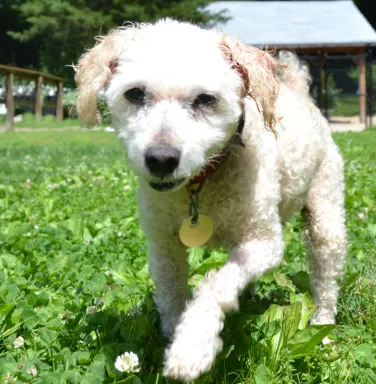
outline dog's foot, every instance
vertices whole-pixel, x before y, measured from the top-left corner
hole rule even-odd
[[[223,327],[223,312],[217,302],[202,300],[191,303],[184,315],[181,322],[177,328],[172,343],[166,352],[165,361],[164,375],[172,378],[176,380],[187,381],[193,380],[203,373],[209,371],[214,361],[216,356],[222,349],[223,344],[219,334]]]
[[[335,324],[335,316],[333,312],[333,311],[326,310],[321,308],[319,308],[315,313],[311,319],[310,322],[311,325],[320,325]],[[325,337],[322,341],[322,345],[327,345],[333,343],[333,340],[332,340],[327,337]]]
[[[176,380],[186,381],[185,382],[193,380],[199,377],[203,373],[209,371],[213,363],[218,352],[222,350],[223,343],[219,337],[215,337],[215,339],[209,341],[203,340],[192,342],[177,341],[173,343],[166,353],[166,361],[164,371],[164,375],[172,378]]]
[[[311,319],[310,322],[311,325],[320,325],[331,324],[335,324],[335,315],[334,311],[326,310],[328,309],[318,308]]]
[[[176,316],[163,314],[162,316],[161,314],[161,322],[162,334],[166,337],[171,340],[179,321],[179,319],[181,315],[176,315]]]
[[[327,336],[322,340],[322,344],[327,345],[334,343],[334,340],[329,339]]]

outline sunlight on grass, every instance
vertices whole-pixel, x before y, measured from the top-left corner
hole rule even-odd
[[[20,383],[156,383],[173,382],[162,378],[163,352],[168,341],[161,336],[158,316],[151,294],[153,285],[148,273],[145,239],[140,229],[135,196],[137,181],[126,165],[123,147],[113,134],[102,132],[38,132],[0,134],[0,330],[1,334],[0,377]],[[360,133],[343,133],[334,135],[346,162],[346,200],[349,237],[348,264],[339,303],[338,326],[309,327],[308,321],[314,310],[305,260],[306,251],[301,240],[302,221],[297,216],[285,226],[285,260],[279,269],[261,279],[254,294],[245,291],[240,301],[240,312],[228,315],[223,333],[224,348],[211,372],[202,376],[196,383],[376,383],[375,335],[376,331],[376,199],[376,179],[374,175],[376,160],[376,129]],[[193,288],[209,269],[220,266],[227,259],[224,251],[209,251],[203,248],[190,251],[190,284]],[[114,365],[119,355],[132,358],[139,363],[140,372],[120,372]],[[325,346],[319,342],[327,335],[335,342]],[[122,368],[132,363],[122,361]]]
[[[34,114],[30,113],[23,113],[21,122],[17,122],[13,125],[17,128],[30,128],[34,130],[37,129],[48,129],[50,130],[66,128],[78,128],[82,126],[78,118],[70,118],[72,119],[67,118],[61,121],[57,121],[55,116],[51,115],[44,115],[42,120],[37,120]],[[0,115],[0,125],[6,126],[6,119],[5,115]]]

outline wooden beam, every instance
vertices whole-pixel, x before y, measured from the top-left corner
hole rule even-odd
[[[35,115],[37,120],[42,120],[42,105],[41,88],[43,81],[43,77],[40,75],[39,75],[36,81],[35,98]]]
[[[348,55],[355,55],[363,53],[364,49],[363,45],[339,45],[334,45],[326,46],[314,45],[310,46],[290,45],[278,45],[273,47],[278,51],[283,50],[289,50],[294,51],[300,54],[306,54],[315,55],[319,52],[330,53],[344,53]]]
[[[33,100],[19,99],[15,97],[14,97],[13,101],[14,103],[14,107],[20,107],[22,108],[26,106],[31,108],[35,108],[35,103]],[[43,107],[48,107],[52,109],[55,109],[56,107],[56,101],[52,101],[44,100],[43,103]],[[1,98],[0,96],[0,104],[2,104],[6,103],[6,98]]]
[[[6,130],[8,131],[13,130],[14,109],[13,96],[13,81],[14,77],[13,73],[8,73],[6,77],[6,98],[7,118],[7,125]]]
[[[16,67],[0,64],[0,74],[5,74],[12,73],[19,78],[24,79],[33,79],[35,80],[39,75],[43,76],[44,80],[45,83],[54,84],[59,81],[60,81],[64,80],[62,78],[57,76],[51,75],[47,73],[42,72],[23,68]]]
[[[359,61],[359,85],[360,99],[360,122],[365,124],[366,120],[366,104],[367,94],[366,73],[366,62],[364,54]]]
[[[61,81],[59,81],[57,85],[56,107],[56,117],[57,121],[62,121],[63,119],[63,82]]]

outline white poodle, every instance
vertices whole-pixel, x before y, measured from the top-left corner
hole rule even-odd
[[[281,52],[277,60],[267,53],[214,30],[204,30],[196,26],[168,19],[152,24],[133,25],[114,30],[81,58],[76,69],[76,78],[80,91],[78,110],[83,121],[90,125],[96,121],[96,95],[104,87],[114,125],[125,144],[130,164],[140,179],[138,196],[143,228],[148,239],[150,272],[155,284],[155,299],[162,321],[163,332],[172,339],[166,354],[165,375],[188,382],[209,370],[222,346],[221,333],[225,312],[238,309],[238,296],[246,286],[278,266],[283,258],[282,225],[296,211],[302,211],[307,223],[310,242],[312,279],[317,310],[312,320],[313,324],[335,323],[338,290],[337,279],[341,277],[345,256],[346,240],[344,198],[343,162],[333,141],[327,123],[309,96],[309,76],[307,68],[291,53]],[[229,251],[228,261],[222,268],[210,272],[200,283],[190,298],[187,286],[188,272],[186,245],[200,245],[206,242],[209,247],[226,247]]]

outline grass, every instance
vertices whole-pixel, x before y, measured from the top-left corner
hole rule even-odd
[[[335,116],[344,116],[348,117],[357,116],[360,114],[360,104],[359,97],[355,96],[345,96],[343,97],[338,97],[337,100],[337,104],[333,112],[334,117]]]
[[[335,108],[334,107],[333,115],[336,116],[344,116],[346,117],[359,116],[360,112],[360,98],[357,96],[340,96],[342,97],[337,97],[337,104]]]
[[[14,123],[14,128],[26,128],[35,130],[38,129],[48,130],[70,128],[77,128],[82,126],[78,118],[73,118],[65,119],[61,121],[57,121],[55,116],[51,115],[44,115],[42,120],[37,120],[34,114],[30,113],[23,113],[23,121]],[[0,126],[6,126],[6,116],[1,114],[0,119]]]
[[[356,96],[338,95],[336,98],[336,105],[333,111],[332,115],[335,116],[343,116],[347,117],[358,116],[360,115],[360,97]],[[376,105],[374,102],[373,112],[376,113]]]
[[[156,383],[173,382],[162,378],[163,352],[167,342],[160,334],[159,319],[151,294],[153,287],[147,269],[145,238],[139,228],[135,194],[137,181],[127,167],[122,147],[112,134],[101,132],[51,132],[9,133],[0,136],[0,355],[0,382],[31,383]],[[309,327],[306,322],[314,309],[310,296],[304,247],[300,239],[301,223],[297,217],[285,226],[285,262],[273,274],[263,277],[257,285],[255,295],[246,293],[241,297],[241,312],[228,316],[223,333],[224,348],[211,372],[202,376],[196,383],[376,383],[376,337],[376,202],[376,179],[374,175],[376,160],[376,130],[369,130],[362,133],[343,133],[335,136],[346,161],[347,194],[346,199],[349,238],[348,261],[340,298],[337,327]],[[190,252],[191,275],[190,283],[193,288],[210,267],[219,266],[227,258],[224,252],[199,249]],[[127,351],[133,351],[139,356],[141,371],[133,374],[117,372],[114,367],[114,358]],[[328,346],[321,345],[320,340],[327,334],[336,341]],[[24,338],[24,344],[17,348],[16,337]]]

